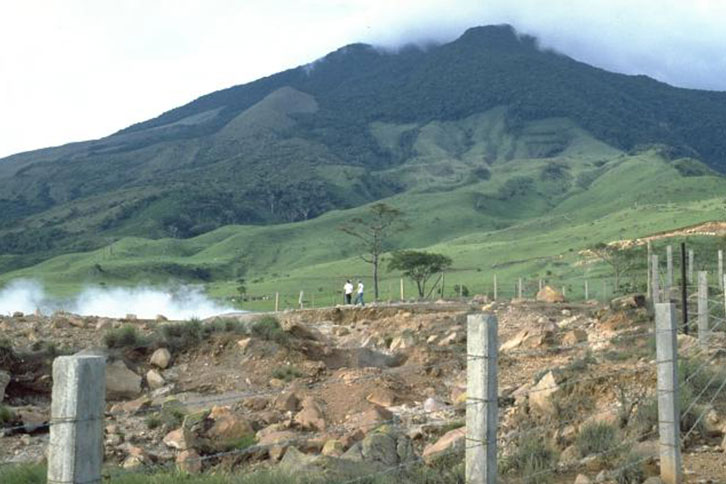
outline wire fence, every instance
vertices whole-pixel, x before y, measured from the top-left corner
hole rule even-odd
[[[565,476],[582,468],[581,459],[566,461],[549,458],[529,467],[512,464],[521,450],[521,442],[534,441],[544,445],[559,431],[568,426],[579,426],[581,432],[583,422],[598,422],[602,418],[625,412],[622,400],[567,416],[557,414],[532,420],[526,425],[517,425],[517,420],[505,419],[500,421],[497,436],[502,482],[538,482],[546,477]],[[688,395],[679,416],[679,446],[686,450],[694,436],[703,434],[703,423],[708,413],[726,392],[726,374],[719,370],[722,358],[718,345],[699,334],[703,325],[680,326],[692,329],[699,338],[696,346],[682,346],[677,357],[693,363],[686,374],[681,374],[676,386],[678,391]],[[644,382],[654,385],[656,378],[656,365],[647,361],[614,363],[607,371],[587,365],[573,368],[553,385],[543,385],[541,377],[517,389],[512,400],[529,401],[536,395],[560,392],[576,396],[574,390],[612,389],[615,383],[634,379],[637,389],[657,395],[654,387],[643,388]],[[491,357],[474,354],[451,352],[449,361],[403,365],[399,367],[380,369],[365,375],[331,377],[317,381],[298,382],[297,391],[314,393],[329,385],[352,385],[396,377],[404,380],[414,375],[424,375],[436,370],[446,379],[452,381],[473,362]],[[554,355],[586,355],[594,346],[609,345],[621,350],[630,345],[654,345],[658,332],[649,324],[575,343],[550,345],[542,348],[516,348],[500,353],[497,358],[524,364],[527,360],[546,361]],[[183,466],[216,464],[224,460],[237,459],[264,454],[272,449],[300,446],[312,441],[352,431],[350,423],[342,422],[303,432],[293,437],[267,444],[256,443],[245,447],[189,457],[184,461]],[[435,422],[441,426],[460,424],[462,415],[474,408],[479,409],[484,402],[471,398],[459,405],[440,404],[433,411],[415,407],[397,409],[392,418],[380,419],[361,428],[365,433],[386,425],[390,432],[406,434],[412,419],[422,422]],[[657,422],[643,429],[620,428],[621,438],[605,448],[583,456],[590,460],[600,458],[617,463],[606,466],[610,477],[639,467],[657,457],[656,453],[639,454],[629,459],[622,458],[632,446],[659,435]],[[688,309],[695,320],[706,317],[709,335],[723,331],[726,321],[724,288],[714,285],[686,284]],[[280,389],[256,389],[232,394],[205,397],[180,403],[197,407],[217,405],[232,405],[253,398],[271,398],[280,394]],[[379,463],[378,469],[365,475],[340,478],[337,482],[370,482],[380,476],[392,475],[429,464],[425,459],[413,453],[402,460],[390,465]],[[461,443],[442,453],[438,457],[458,456],[462,458],[467,451],[489,443],[468,434]],[[73,418],[53,418],[48,422],[35,426],[35,431],[47,430],[56,425],[89,422],[95,419]],[[172,472],[180,464],[170,459],[165,462],[147,463],[144,473]],[[139,474],[139,469],[110,468],[104,471],[105,478],[111,481],[130,474]],[[164,411],[162,404],[146,406],[130,413],[136,418]],[[505,403],[510,396],[503,393],[495,404],[504,409],[517,409],[516,403]],[[6,433],[26,430],[26,425],[4,427]],[[698,292],[707,294],[705,308],[698,304]],[[672,300],[683,313],[679,299],[667,297],[663,299]],[[549,368],[545,365],[540,371],[564,370],[560,367]],[[0,462],[3,467],[10,462]]]

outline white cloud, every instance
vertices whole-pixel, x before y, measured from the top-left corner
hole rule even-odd
[[[545,2],[538,0],[396,0],[267,0],[263,1],[205,0],[127,0],[120,2],[109,0],[26,0],[22,2],[5,2],[0,9],[0,138],[0,155],[102,136],[185,103],[210,91],[242,83],[311,61],[347,43],[361,41],[394,48],[406,42],[451,41],[471,26],[509,22],[521,31],[539,36],[543,44],[594,65],[627,73],[644,73],[681,86],[726,90],[726,38],[723,34],[726,3],[718,0],[552,0]]]

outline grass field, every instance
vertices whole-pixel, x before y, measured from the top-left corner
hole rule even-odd
[[[411,228],[395,237],[393,243],[400,248],[416,248],[444,253],[454,260],[453,268],[446,274],[446,296],[455,296],[454,285],[464,284],[471,294],[492,292],[492,276],[497,275],[500,295],[512,296],[517,278],[525,278],[526,290],[531,293],[541,277],[557,287],[566,286],[569,296],[582,297],[585,279],[591,281],[591,296],[602,297],[602,282],[607,281],[606,293],[612,292],[611,274],[603,264],[584,264],[580,251],[596,243],[633,238],[724,217],[726,180],[718,176],[682,176],[673,163],[650,151],[634,155],[610,152],[610,158],[597,161],[587,157],[563,156],[556,159],[523,159],[493,165],[491,178],[450,190],[412,190],[383,201],[403,211]],[[204,285],[211,296],[231,301],[237,297],[237,278],[244,277],[250,302],[235,301],[238,307],[255,310],[273,309],[275,292],[279,292],[282,307],[295,307],[302,289],[306,306],[338,303],[345,278],[363,278],[370,289],[370,266],[360,260],[354,239],[336,229],[341,224],[366,210],[366,206],[344,211],[334,211],[305,222],[268,226],[227,226],[191,239],[161,239],[125,238],[96,251],[59,256],[35,266],[0,276],[0,283],[23,277],[42,281],[53,294],[67,296],[87,286],[163,285],[181,280]],[[380,287],[382,299],[399,299],[400,274],[383,271]],[[405,297],[414,297],[413,285],[406,280]]]

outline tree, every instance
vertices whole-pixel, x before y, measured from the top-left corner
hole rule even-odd
[[[394,233],[408,227],[403,220],[403,213],[399,210],[384,203],[377,203],[369,207],[364,215],[353,218],[350,222],[340,226],[339,230],[359,239],[362,253],[361,258],[366,262],[372,264],[373,276],[374,297],[377,301],[379,296],[378,277],[379,267],[382,255],[390,249],[390,236]]]
[[[420,297],[423,298],[425,294],[425,287],[427,282],[433,275],[441,272],[451,266],[452,260],[448,257],[441,254],[422,252],[410,250],[407,250],[394,253],[388,265],[388,270],[398,270],[402,271],[404,275],[411,279],[416,283],[418,291]]]
[[[601,242],[590,248],[595,257],[599,259],[611,267],[614,273],[615,281],[615,290],[619,290],[621,278],[631,270],[637,264],[638,260],[637,256],[631,251],[625,250],[613,245],[608,245]]]

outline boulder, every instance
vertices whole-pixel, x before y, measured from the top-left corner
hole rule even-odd
[[[163,387],[166,383],[163,377],[157,370],[152,369],[147,372],[146,376],[146,380],[148,385],[150,389],[155,390]]]
[[[433,397],[429,397],[424,401],[423,406],[424,411],[428,413],[437,412],[446,409],[446,405],[437,398]]]
[[[177,457],[176,460],[177,467],[181,472],[192,473],[197,473],[201,472],[202,468],[202,462],[201,457],[195,450],[192,449],[181,452]]]
[[[294,416],[294,420],[302,429],[310,430],[325,431],[326,425],[322,405],[319,401],[311,397],[306,397],[302,403],[302,410]]]
[[[118,360],[106,366],[106,396],[110,399],[118,399],[133,398],[141,393],[141,388],[142,378],[127,367],[123,361]]]
[[[375,432],[366,436],[361,442],[361,452],[364,460],[383,463],[386,466],[392,466],[398,464],[397,443],[396,438],[391,434],[380,432]]]
[[[586,475],[582,474],[578,474],[574,482],[574,484],[591,484],[591,481]]]
[[[537,348],[553,344],[555,343],[555,334],[557,330],[557,325],[549,322],[537,327],[523,330],[518,333],[512,338],[500,346],[500,351],[505,352],[521,347],[528,348]]]
[[[566,346],[573,346],[583,342],[587,341],[588,337],[587,333],[583,330],[579,329],[572,329],[564,334],[562,338],[562,344]]]
[[[553,400],[556,395],[561,389],[556,380],[555,376],[552,371],[548,371],[530,391],[529,396],[529,404],[531,409],[546,414],[553,415],[556,411]]]
[[[396,397],[395,393],[388,389],[384,388],[377,388],[365,398],[366,400],[376,405],[384,407],[389,407],[395,405]]]
[[[184,433],[181,428],[168,433],[163,439],[163,443],[169,447],[179,450],[187,450],[189,447],[188,443],[184,437]]]
[[[322,455],[328,456],[339,457],[344,453],[345,449],[342,442],[336,439],[331,439],[326,441],[322,449]]]
[[[364,434],[366,434],[386,422],[389,422],[393,417],[393,413],[382,407],[374,405],[369,409],[359,414],[355,415],[350,419],[352,424],[353,425]]]
[[[235,445],[242,439],[255,434],[251,424],[247,420],[232,413],[230,407],[222,406],[214,406],[207,417],[212,421],[211,427],[207,429],[203,436],[207,442],[211,442],[208,446],[214,451],[222,451],[227,450]]]
[[[456,343],[460,343],[465,340],[465,336],[463,332],[454,331],[450,333],[439,341],[437,344],[437,346],[445,347]]]
[[[409,331],[404,331],[402,334],[395,337],[392,339],[389,349],[392,351],[398,351],[407,349],[413,347],[415,344],[415,339],[413,334]]]
[[[635,309],[640,308],[645,306],[646,299],[644,294],[631,294],[616,298],[611,301],[611,307],[618,309]]]
[[[14,413],[17,419],[19,419],[24,431],[28,433],[32,433],[46,425],[49,419],[48,412],[38,407],[27,406],[15,409]]]
[[[294,412],[298,410],[300,402],[299,397],[295,393],[291,392],[283,392],[276,397],[273,404],[274,408],[277,410],[284,412],[290,411]]]
[[[279,465],[282,470],[290,474],[297,474],[310,471],[318,459],[318,456],[305,454],[301,452],[295,447],[291,445],[287,450]]]
[[[555,289],[547,285],[537,292],[536,296],[536,300],[538,301],[550,303],[558,303],[565,302],[565,298],[563,294]]]
[[[450,452],[454,452],[454,449],[464,449],[464,447],[466,436],[466,427],[461,427],[448,432],[438,439],[436,442],[425,447],[422,456],[425,462],[429,463],[436,459],[439,456]]]
[[[169,367],[171,360],[171,354],[168,349],[164,348],[160,348],[155,350],[150,359],[150,364],[157,367],[161,369],[165,369]]]
[[[10,383],[11,377],[9,373],[5,371],[0,370],[0,402],[4,401],[5,391],[6,389],[9,383]]]

